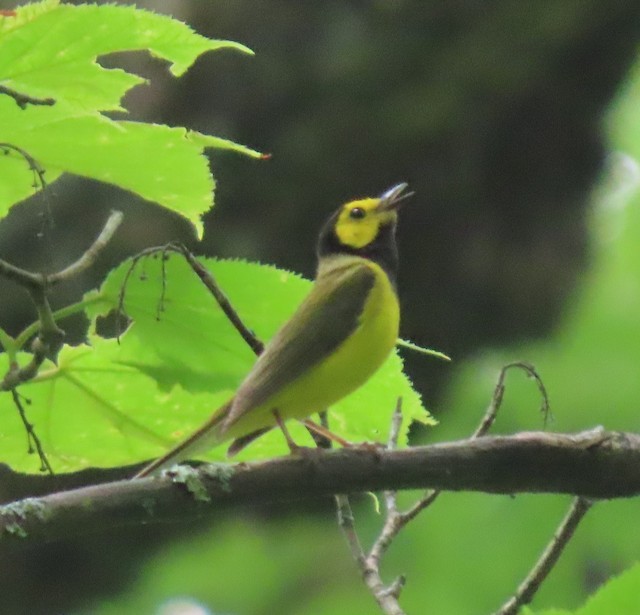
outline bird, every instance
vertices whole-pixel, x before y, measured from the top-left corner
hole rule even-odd
[[[321,229],[316,248],[318,265],[313,287],[294,313],[267,344],[232,398],[221,407],[197,430],[165,454],[143,468],[133,478],[144,477],[231,440],[228,453],[233,454],[264,433],[277,426],[281,428],[292,452],[296,448],[284,423],[291,419],[301,420],[326,409],[364,384],[379,368],[395,346],[399,330],[400,310],[396,286],[398,266],[398,252],[395,238],[399,205],[414,193],[407,191],[408,184],[403,182],[393,186],[376,198],[362,198],[346,202],[332,214]]]

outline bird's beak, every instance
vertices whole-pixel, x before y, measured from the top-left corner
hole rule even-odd
[[[379,198],[379,203],[377,207],[378,210],[383,210],[388,211],[397,209],[400,203],[414,194],[413,192],[405,192],[408,187],[408,183],[402,182],[385,191]]]

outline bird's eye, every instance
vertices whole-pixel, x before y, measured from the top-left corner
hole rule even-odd
[[[354,207],[356,208],[351,209],[349,213],[349,214],[352,219],[360,219],[365,218],[366,214],[365,210],[359,207]]]

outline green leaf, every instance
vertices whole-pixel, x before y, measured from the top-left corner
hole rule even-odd
[[[146,80],[119,69],[107,69],[96,63],[96,57],[120,51],[149,50],[152,55],[167,61],[169,69],[174,76],[181,76],[202,53],[225,48],[252,54],[249,48],[234,42],[208,39],[196,33],[187,25],[173,18],[130,6],[102,5],[61,5],[57,0],[44,2],[17,8],[17,17],[0,19],[0,74],[3,85],[24,94],[42,98],[50,97],[71,105],[81,111],[108,111],[123,110],[119,101],[129,89]]]
[[[0,95],[0,143],[8,143],[29,153],[46,171],[46,181],[51,183],[65,171],[119,186],[184,216],[193,223],[199,236],[203,230],[199,217],[213,205],[214,182],[203,154],[205,147],[231,150],[259,158],[260,153],[227,140],[190,131],[184,128],[113,120],[101,115],[101,111],[121,110],[120,99],[129,89],[144,80],[119,69],[106,69],[95,62],[98,56],[119,51],[145,49],[169,62],[173,75],[181,75],[202,52],[226,48],[251,53],[246,47],[233,42],[210,40],[195,33],[186,25],[174,19],[131,7],[107,5],[60,5],[53,0],[18,9],[18,16],[0,19],[0,84],[17,92],[41,98],[54,97],[54,106],[28,106],[22,110],[9,95]],[[0,218],[15,203],[35,192],[34,174],[25,160],[9,149],[0,159]]]
[[[606,614],[625,615],[635,615],[640,612],[640,593],[637,589],[640,585],[640,564],[636,564],[621,574],[611,579],[592,596],[588,600],[584,606],[573,611],[553,609],[540,611],[526,610],[529,615],[585,615],[602,615]]]
[[[593,596],[589,599],[583,608],[577,612],[581,615],[600,615],[606,613],[621,615],[634,615],[640,612],[640,593],[637,589],[640,585],[640,564],[636,564],[625,572],[610,580]]]
[[[55,177],[65,171],[117,185],[180,214],[192,222],[200,235],[202,230],[200,215],[213,205],[214,182],[202,151],[204,147],[222,147],[257,157],[259,153],[228,141],[191,132],[183,128],[171,128],[166,126],[131,122],[116,122],[98,115],[76,116],[70,113],[63,118],[59,108],[39,107],[30,110],[28,123],[24,121],[24,113],[7,97],[0,97],[0,115],[6,119],[7,126],[0,126],[2,141],[17,144],[47,169],[47,178],[51,172]],[[33,176],[24,160],[16,161],[14,153],[0,158],[0,172],[4,163],[12,161],[14,173],[20,171],[19,191],[32,190]],[[0,201],[0,215],[5,214],[13,201]],[[10,199],[16,194],[5,188]]]
[[[187,435],[184,416],[198,415],[203,416],[222,403],[231,392],[222,390],[217,394],[200,394],[188,392],[178,385],[167,391],[162,391],[154,380],[140,371],[115,360],[120,350],[116,341],[94,338],[92,346],[64,347],[58,358],[58,365],[46,364],[36,378],[20,387],[19,392],[26,399],[25,408],[55,472],[73,471],[90,466],[117,466],[151,458],[170,446],[171,442]],[[0,394],[0,441],[1,461],[18,471],[37,472],[39,465],[36,457],[27,453],[26,435],[9,393]],[[6,355],[0,355],[0,368],[4,374],[8,367]],[[26,364],[29,355],[19,354],[19,360]]]
[[[3,179],[0,183],[0,219],[6,214],[12,205],[37,192],[41,188],[38,177],[23,156],[12,150],[0,147],[0,169]],[[60,173],[54,173],[50,171],[46,175],[46,182],[51,183],[59,177]],[[0,114],[4,106],[4,97],[0,96]],[[2,118],[0,118],[0,132],[2,129]]]

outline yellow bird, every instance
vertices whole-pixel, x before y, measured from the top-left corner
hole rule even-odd
[[[232,441],[229,452],[235,452],[276,425],[281,427],[290,447],[294,446],[283,423],[290,419],[303,419],[324,410],[365,383],[383,363],[397,342],[399,324],[399,305],[396,293],[398,258],[395,236],[398,205],[413,193],[406,192],[407,184],[401,183],[384,192],[380,197],[355,200],[342,205],[327,221],[320,234],[317,248],[318,266],[314,287],[293,315],[271,339],[232,399],[216,411],[209,420],[190,436],[135,475],[141,477],[207,450],[223,442]]]

